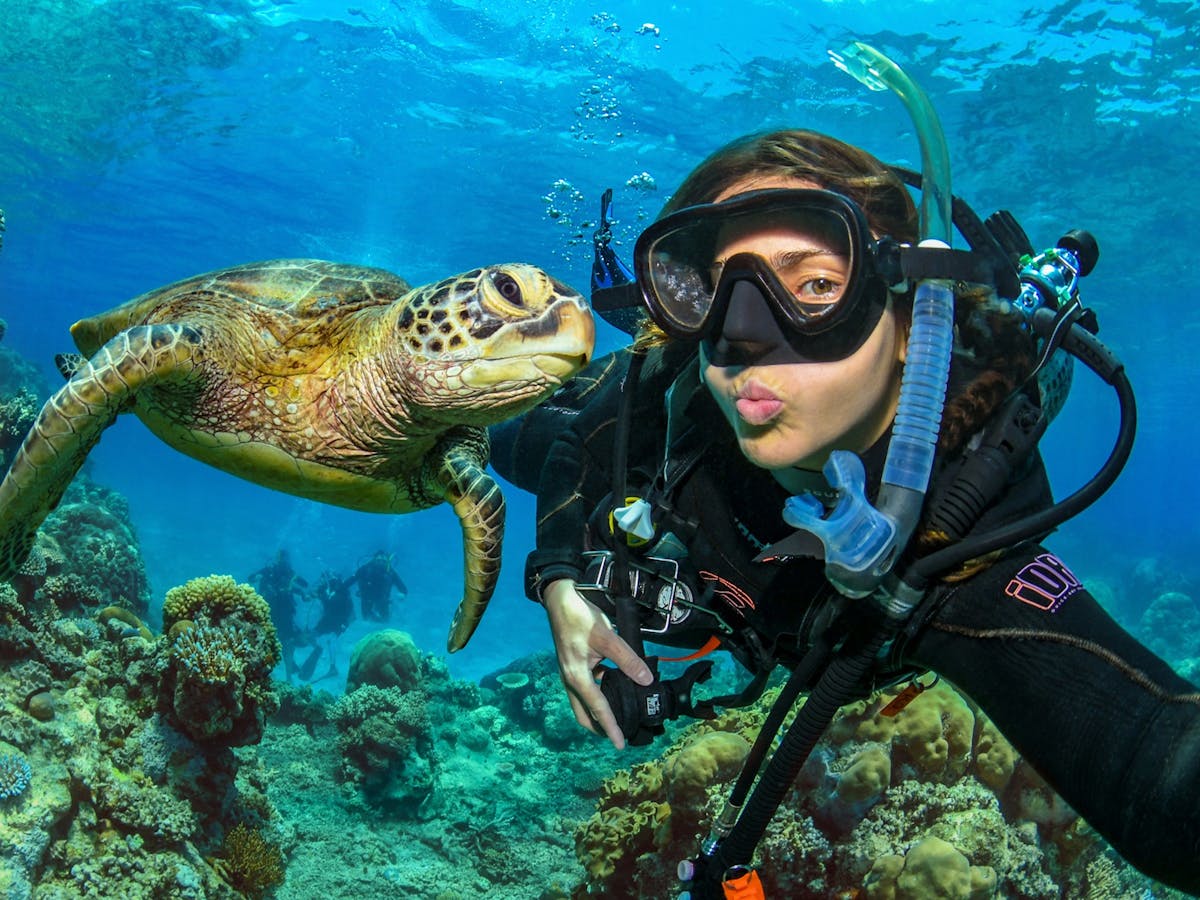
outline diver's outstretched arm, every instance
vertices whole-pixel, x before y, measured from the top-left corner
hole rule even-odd
[[[1133,866],[1169,886],[1200,894],[1200,692],[1116,624],[1061,562],[1038,547],[1011,556],[969,581],[950,589],[945,601],[905,656],[947,677],[979,705],[1030,765]]]

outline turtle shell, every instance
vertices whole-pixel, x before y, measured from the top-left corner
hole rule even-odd
[[[88,358],[118,333],[134,325],[158,321],[188,322],[189,316],[202,309],[207,314],[219,314],[223,305],[234,304],[256,306],[261,315],[291,317],[305,322],[328,315],[331,324],[343,316],[368,306],[388,305],[411,289],[405,280],[386,270],[358,265],[306,259],[278,259],[228,268],[199,275],[150,291],[102,313],[80,320],[70,330],[80,351]]]

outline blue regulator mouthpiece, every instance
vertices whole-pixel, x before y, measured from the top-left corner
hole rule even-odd
[[[822,544],[827,578],[846,597],[863,597],[873,594],[890,571],[915,529],[929,484],[949,373],[953,336],[954,293],[950,279],[929,278],[919,282],[915,292],[913,314],[897,412],[876,507],[867,500],[864,465],[857,455],[849,451],[833,451],[823,470],[829,485],[837,490],[837,504],[829,513],[812,495],[790,498],[783,518],[792,525],[815,536]],[[883,53],[861,42],[853,42],[838,51],[830,51],[832,62],[873,90],[890,90],[899,97],[912,119],[919,139],[922,158],[922,191],[920,207],[920,247],[949,249],[952,227],[949,158],[941,125],[925,92]]]

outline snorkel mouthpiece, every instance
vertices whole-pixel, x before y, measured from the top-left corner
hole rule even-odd
[[[877,508],[866,499],[864,466],[858,456],[850,451],[834,450],[822,471],[838,493],[837,505],[829,514],[815,497],[791,498],[785,507],[785,521],[816,536],[824,546],[827,578],[846,597],[863,597],[875,592],[907,544],[918,521],[931,474],[949,372],[953,335],[953,291],[949,281],[929,278],[917,285],[898,406],[880,488]],[[890,90],[900,98],[912,119],[919,138],[923,165],[920,211],[921,246],[949,248],[951,233],[951,197],[948,156],[942,129],[926,93],[883,53],[861,42],[852,42],[840,51],[829,51],[833,63],[873,90]]]

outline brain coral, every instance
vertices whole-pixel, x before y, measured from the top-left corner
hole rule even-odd
[[[996,888],[996,874],[990,867],[972,866],[966,857],[951,844],[937,837],[927,837],[914,846],[904,857],[891,856],[880,859],[864,883],[864,892],[868,900],[928,900],[933,897],[942,900],[982,900],[993,896]]]
[[[406,691],[415,690],[421,686],[421,654],[410,635],[400,630],[385,629],[364,636],[354,647],[349,666],[346,691],[351,694],[361,685],[372,685],[382,688],[397,687]]]

